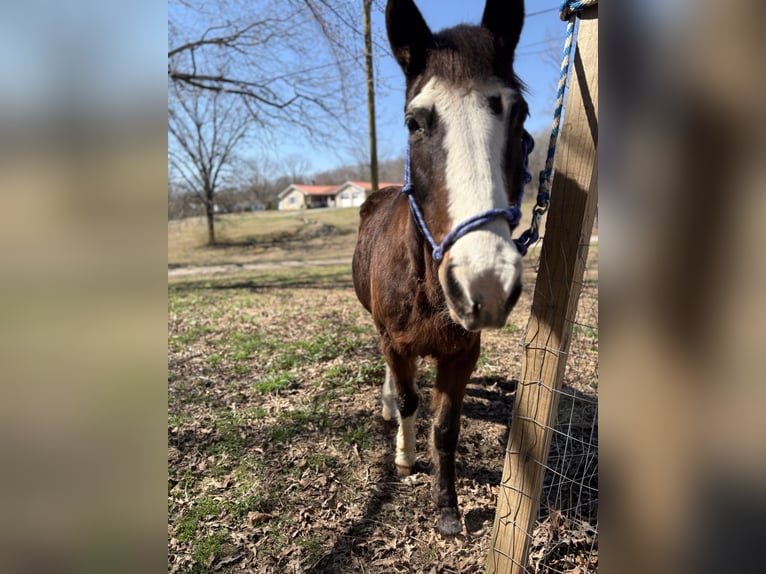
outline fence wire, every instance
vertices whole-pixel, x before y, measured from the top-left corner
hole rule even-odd
[[[589,245],[583,282],[578,286],[581,290],[569,348],[567,352],[563,384],[560,390],[546,389],[558,395],[558,406],[555,421],[544,429],[550,434],[550,452],[546,462],[534,461],[542,467],[544,476],[538,517],[531,532],[526,532],[524,527],[514,523],[513,528],[522,530],[529,543],[528,560],[522,570],[530,574],[589,573],[598,571],[598,239],[595,233]],[[542,384],[533,374],[528,380],[519,382],[519,393],[525,392],[525,386]],[[539,268],[539,248],[529,253],[532,264]],[[561,356],[565,349],[546,349]],[[517,496],[530,496],[526,493],[515,492]],[[513,515],[506,518],[513,523]]]

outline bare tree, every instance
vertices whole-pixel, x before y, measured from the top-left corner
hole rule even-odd
[[[204,205],[208,232],[208,244],[213,245],[216,241],[214,224],[215,206],[215,192],[231,174],[231,168],[237,159],[236,148],[248,134],[249,116],[243,111],[239,101],[220,92],[195,89],[184,89],[176,86],[169,93],[168,130],[171,136],[168,154],[170,175],[179,182],[186,191],[197,194]]]
[[[272,137],[277,128],[298,128],[319,140],[351,125],[343,119],[358,108],[359,88],[363,82],[363,50],[357,46],[357,34],[347,27],[355,24],[346,20],[347,3],[325,0],[171,0],[169,11],[168,77],[171,82],[208,91],[238,95],[257,125],[268,129],[262,131]]]

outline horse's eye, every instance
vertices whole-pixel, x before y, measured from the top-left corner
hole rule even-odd
[[[494,115],[498,116],[502,114],[503,110],[503,104],[502,100],[500,96],[492,96],[487,98],[488,104],[491,111]]]
[[[412,135],[425,131],[418,121],[413,116],[409,116],[405,118],[406,125],[409,132]]]

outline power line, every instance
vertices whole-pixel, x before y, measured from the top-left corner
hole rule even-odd
[[[519,47],[521,49],[525,49],[537,46],[543,45],[547,45],[554,46],[560,39],[549,38],[542,40],[538,41],[527,44],[520,44]]]
[[[552,8],[526,14],[526,18],[527,18],[547,13],[554,12],[558,12],[559,8],[555,7],[557,8]]]

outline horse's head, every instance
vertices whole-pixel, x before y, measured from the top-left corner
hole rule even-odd
[[[406,77],[405,121],[410,133],[411,175],[414,197],[435,240],[439,243],[459,223],[488,210],[509,208],[522,184],[524,152],[522,145],[523,124],[529,111],[521,93],[521,83],[513,72],[513,54],[520,35],[524,17],[524,0],[487,0],[481,26],[459,26],[433,34],[412,0],[389,0],[386,12],[387,31],[393,52]],[[503,326],[521,291],[521,257],[511,238],[511,230],[507,219],[496,218],[458,239],[444,255],[438,273],[452,319],[470,331]]]

